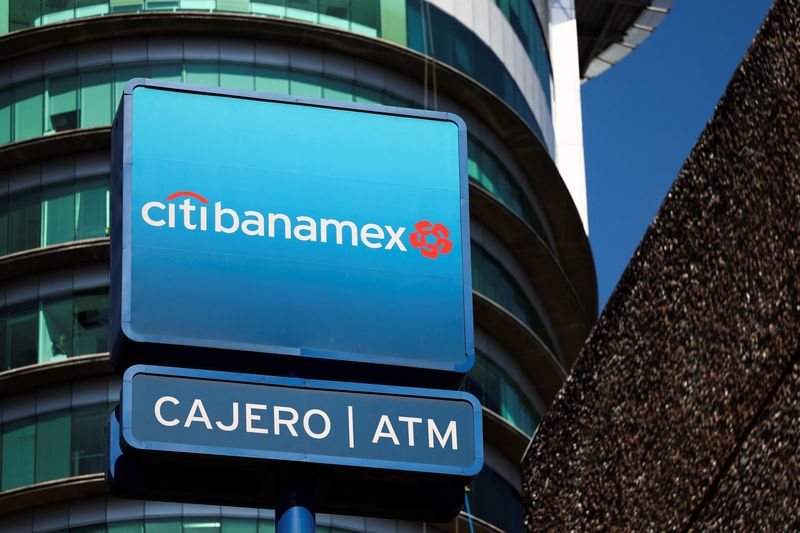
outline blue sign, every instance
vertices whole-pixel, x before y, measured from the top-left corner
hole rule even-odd
[[[440,474],[470,478],[478,473],[482,465],[481,411],[477,399],[464,392],[330,382],[219,372],[136,365],[127,370],[123,379],[121,409],[121,436],[123,445],[140,451],[197,454],[256,460],[275,460]]]
[[[451,114],[265,95],[243,91],[219,90],[146,80],[132,80],[126,87],[114,130],[112,233],[112,360],[119,368],[137,362],[136,352],[141,346],[202,348],[249,354],[256,362],[278,355],[427,369],[462,374],[470,369],[474,361],[467,202],[466,131],[462,120]]]

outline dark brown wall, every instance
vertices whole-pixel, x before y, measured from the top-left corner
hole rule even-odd
[[[800,512],[800,166],[800,0],[778,0],[730,83],[714,115],[685,164],[587,342],[569,378],[546,417],[525,459],[526,526],[529,530],[650,529],[795,529]]]

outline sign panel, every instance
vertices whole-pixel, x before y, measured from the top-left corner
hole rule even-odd
[[[112,241],[120,253],[112,253],[112,310],[113,362],[120,368],[136,362],[136,350],[143,345],[203,348],[250,353],[256,361],[274,354],[465,373],[473,364],[466,164],[466,132],[462,120],[450,114],[296,98],[270,97],[251,92],[218,90],[146,80],[130,81],[114,126]]]
[[[137,365],[128,369],[124,376],[121,403],[121,435],[123,446],[139,451],[205,455],[254,460],[274,460],[450,475],[468,478],[478,473],[482,465],[481,413],[477,399],[464,392],[354,384]]]

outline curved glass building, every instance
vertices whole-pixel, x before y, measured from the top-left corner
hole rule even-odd
[[[523,531],[519,460],[585,338],[597,312],[596,280],[585,225],[585,194],[580,127],[578,51],[573,2],[545,0],[0,0],[0,531],[148,532],[211,531],[250,533],[274,530],[274,512],[267,510],[119,499],[110,496],[102,475],[104,422],[118,399],[120,380],[108,363],[108,300],[110,124],[126,80],[139,77],[330,99],[457,112],[468,124],[471,225],[477,362],[463,386],[482,400],[486,467],[465,492],[470,510],[447,524],[424,524],[366,517],[318,515],[319,531],[465,531],[471,525],[477,531]]]

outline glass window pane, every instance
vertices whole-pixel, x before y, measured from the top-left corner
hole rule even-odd
[[[76,17],[86,17],[107,14],[109,10],[108,0],[76,0]]]
[[[70,476],[70,442],[71,419],[69,410],[64,410],[38,416],[37,425],[35,482],[40,482],[64,478]]]
[[[106,404],[82,407],[74,409],[72,414],[71,435],[71,472],[72,476],[84,474],[102,472],[103,468],[104,438],[105,422],[110,409]]]
[[[290,94],[294,96],[300,96],[320,98],[322,97],[322,90],[319,81],[319,77],[315,75],[299,72],[290,72]]]
[[[50,24],[71,19],[75,17],[75,4],[74,0],[43,0],[43,9],[42,24]]]
[[[8,196],[2,196],[0,199],[0,255],[5,255],[9,253],[8,248]]]
[[[81,127],[87,127],[108,125],[111,123],[112,109],[112,97],[111,70],[104,70],[87,73],[81,76]]]
[[[125,85],[129,80],[138,77],[156,77],[154,76],[148,76],[147,69],[147,65],[143,64],[136,66],[131,66],[115,69],[113,75],[114,83],[113,106],[115,113],[121,99]],[[176,81],[180,81],[180,74],[179,77]]]
[[[42,246],[46,246],[71,241],[75,239],[74,225],[75,197],[73,184],[69,184],[45,189],[42,194],[41,221]]]
[[[166,63],[162,64],[156,64],[150,65],[150,77],[156,79],[170,81],[181,82],[183,78],[183,66],[179,63]]]
[[[277,17],[285,17],[286,13],[285,0],[252,0],[251,5],[251,13]]]
[[[220,67],[220,86],[227,88],[253,90],[255,89],[254,73],[252,65],[231,64],[222,64]]]
[[[49,83],[49,122],[48,129],[54,131],[60,131],[78,128],[78,103],[77,99],[78,91],[78,75],[71,75],[52,79]]]
[[[380,26],[379,16],[380,8],[378,0],[352,0],[352,31],[372,36],[377,36],[377,30]]]
[[[75,238],[79,240],[108,236],[108,213],[107,194],[109,186],[107,177],[80,180],[76,183],[75,204]]]
[[[107,529],[108,533],[143,533],[143,525],[141,520],[130,520],[128,521],[107,523]]]
[[[79,355],[99,353],[108,351],[108,331],[107,327],[108,307],[108,294],[104,292],[99,294],[77,295],[74,300],[74,355]]]
[[[220,518],[210,517],[208,518],[184,518],[183,525],[183,533],[215,533],[220,532],[221,526]]]
[[[10,369],[37,363],[38,359],[37,341],[38,337],[38,312],[36,307],[26,307],[22,308],[16,308],[8,311],[6,319],[6,352],[8,356]]]
[[[2,144],[11,142],[12,138],[11,117],[11,94],[10,90],[2,90],[0,93],[0,142]]]
[[[216,9],[219,11],[241,12],[248,13],[250,10],[250,4],[249,0],[217,0],[216,5]]]
[[[8,348],[6,340],[6,313],[4,311],[0,311],[0,371],[10,370],[10,365]],[[0,430],[3,428],[0,425]]]
[[[145,533],[182,533],[182,528],[180,519],[176,518],[169,518],[165,519],[147,519],[145,523]]]
[[[380,20],[379,36],[402,46],[407,46],[408,39],[407,8],[405,0],[380,0],[380,12],[379,16]]]
[[[383,103],[383,96],[381,92],[372,89],[357,85],[355,88],[355,101],[362,103]]]
[[[209,63],[186,63],[186,82],[195,84],[215,87],[219,85],[218,65]]]
[[[275,524],[274,520],[268,519],[259,519],[258,529],[258,533],[275,533],[276,527],[275,529]]]
[[[40,223],[41,215],[40,194],[37,190],[10,198],[9,203],[11,209],[8,216],[9,253],[40,247]]]
[[[68,533],[105,533],[107,532],[105,524],[97,524],[95,525],[83,526],[69,529]]]
[[[217,3],[216,0],[179,0],[179,9],[184,10],[192,10],[215,11]]]
[[[318,22],[318,4],[317,0],[286,0],[286,17],[288,18],[310,22],[314,23]]]
[[[110,11],[113,13],[132,12],[139,11],[144,9],[144,0],[110,0],[109,4],[110,6]]]
[[[9,14],[9,31],[13,31],[28,28],[37,25],[37,20],[41,14],[40,0],[9,0],[8,6]]]
[[[222,526],[221,531],[223,533],[258,533],[258,526],[257,519],[237,518],[231,518],[223,517],[221,522]]]
[[[353,86],[351,82],[340,80],[327,79],[322,81],[323,83],[322,95],[324,98],[344,101],[349,102],[353,102]]]
[[[265,67],[256,67],[255,71],[256,79],[256,90],[258,91],[282,94],[289,94],[289,86],[288,73],[285,69]]]
[[[65,359],[73,354],[73,300],[71,297],[52,301],[43,302],[40,320],[39,357],[39,362],[44,363],[54,360]]]
[[[350,0],[319,0],[319,23],[347,30],[350,30]]]
[[[146,0],[146,4],[145,9],[148,10],[165,10],[163,9],[173,10],[178,7],[179,3],[178,0]]]
[[[2,491],[31,484],[34,482],[35,436],[35,418],[31,417],[4,424],[3,428],[2,445],[3,456],[2,461]]]
[[[43,131],[43,81],[38,81],[30,83],[23,84],[14,88],[14,127],[13,140],[18,141],[42,135]]]

